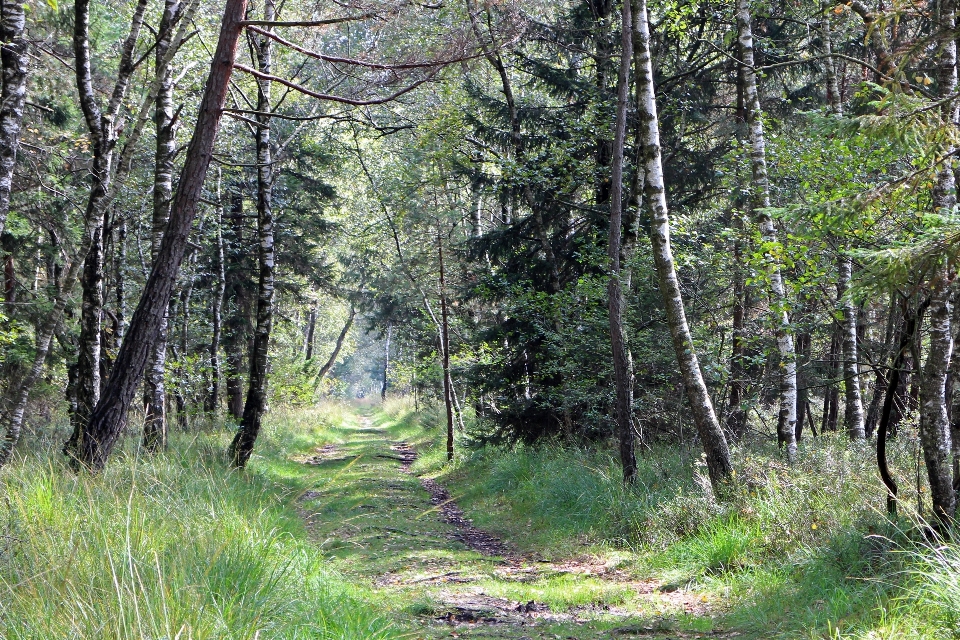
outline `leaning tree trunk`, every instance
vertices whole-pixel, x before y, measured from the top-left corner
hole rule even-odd
[[[622,36],[621,59],[617,87],[617,102],[611,164],[610,215],[609,223],[608,250],[609,269],[608,294],[609,325],[616,390],[615,416],[618,429],[620,456],[624,482],[632,485],[636,478],[637,468],[632,420],[633,376],[623,319],[625,302],[621,280],[621,254],[623,215],[623,177],[630,69],[633,52],[631,3],[625,0],[622,5]]]
[[[21,125],[26,97],[28,66],[27,41],[24,37],[25,22],[24,3],[20,0],[1,0],[0,5],[0,63],[2,65],[2,75],[0,87],[0,235],[3,234],[10,205],[11,188],[19,143]]]
[[[773,221],[767,210],[770,206],[769,186],[766,161],[764,127],[754,64],[754,45],[749,0],[737,0],[737,15],[738,39],[743,70],[744,95],[751,153],[753,211],[765,243],[777,243],[777,234]],[[775,316],[777,343],[781,361],[780,390],[780,406],[777,430],[779,446],[785,450],[789,461],[796,457],[797,387],[796,356],[787,308],[787,297],[779,262],[774,260],[774,266],[770,273],[771,309]]]
[[[96,230],[95,219],[87,218],[84,223],[80,244],[65,273],[59,275],[57,267],[51,270],[51,276],[56,282],[56,290],[51,311],[44,319],[36,333],[36,348],[33,360],[27,373],[16,387],[9,390],[5,396],[8,406],[12,407],[7,413],[1,414],[5,420],[5,431],[0,447],[0,466],[6,463],[19,440],[30,392],[42,374],[51,343],[80,274],[85,259],[93,244]],[[127,176],[133,153],[144,127],[147,113],[156,97],[158,88],[155,79],[140,106],[140,113],[126,141],[118,166],[117,173],[112,182],[112,191],[107,201],[112,198]],[[200,2],[192,0],[185,11],[185,19],[177,33],[175,40],[178,44],[183,42],[186,34],[185,26],[198,8]],[[64,452],[71,456],[76,439],[72,436],[65,445]],[[170,63],[173,53],[169,52],[163,63],[164,67]]]
[[[77,378],[77,410],[73,415],[73,432],[68,449],[72,449],[100,396],[101,388],[101,327],[104,303],[105,229],[105,212],[113,170],[113,157],[116,144],[118,114],[135,67],[133,56],[144,18],[148,0],[139,0],[132,15],[130,30],[122,48],[116,80],[106,112],[102,112],[94,88],[89,34],[90,24],[90,0],[76,0],[73,45],[76,62],[75,74],[80,104],[92,143],[91,186],[85,213],[85,220],[91,220],[93,233],[91,247],[86,255],[81,280],[82,293]]]
[[[266,407],[269,344],[273,321],[274,274],[275,260],[272,207],[273,165],[271,154],[270,123],[271,100],[270,81],[258,78],[258,93],[256,137],[258,198],[257,203],[259,251],[259,275],[255,333],[250,359],[249,386],[239,429],[230,447],[230,457],[235,468],[244,468],[251,455],[261,427],[262,416]],[[271,40],[265,36],[260,36],[255,44],[259,69],[266,74],[271,74]],[[274,17],[274,0],[267,0],[264,9],[264,20],[270,22]]]
[[[841,328],[844,384],[845,392],[845,420],[848,434],[851,440],[865,439],[865,419],[861,393],[858,359],[857,334],[857,314],[855,305],[849,294],[849,290],[852,273],[852,259],[848,256],[840,256],[838,266],[838,276],[837,293],[842,312]]]
[[[319,370],[317,376],[318,384],[327,375],[334,365],[355,319],[356,311],[353,305],[351,304],[348,318],[335,343],[334,349],[327,361]]]
[[[159,77],[159,90],[156,102],[154,119],[156,135],[151,246],[151,260],[155,262],[170,213],[176,144],[174,131],[173,82],[172,70],[168,65]],[[162,451],[167,446],[166,397],[164,381],[169,319],[165,316],[161,321],[158,337],[147,366],[144,389],[145,416],[144,420],[143,447],[150,452]],[[155,52],[158,67],[169,49],[179,0],[165,0]]]
[[[685,314],[679,281],[675,269],[670,242],[670,224],[665,191],[658,122],[651,61],[650,36],[646,0],[633,0],[635,17],[636,77],[639,84],[638,112],[641,119],[645,193],[651,221],[650,235],[656,272],[665,304],[665,312],[691,412],[706,454],[706,462],[712,485],[716,493],[721,493],[725,482],[731,477],[733,469],[726,440],[717,419],[697,358]]]
[[[236,49],[246,9],[246,0],[227,0],[217,46],[212,61],[193,136],[187,150],[179,184],[171,209],[170,220],[157,257],[143,290],[140,300],[118,354],[113,373],[85,429],[76,454],[77,463],[97,470],[103,467],[125,423],[128,411],[144,372],[149,355],[157,338],[187,245],[187,240],[201,194],[206,171],[210,163],[236,55]]]
[[[896,514],[897,506],[898,485],[889,467],[886,448],[889,438],[893,435],[891,419],[893,415],[897,390],[903,371],[903,367],[908,351],[915,340],[919,322],[929,301],[920,305],[912,314],[904,303],[904,312],[903,326],[900,330],[898,344],[894,353],[882,408],[877,429],[877,459],[880,476],[887,490],[886,504],[888,513],[892,516]]]

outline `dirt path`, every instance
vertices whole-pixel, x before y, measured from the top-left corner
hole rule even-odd
[[[416,477],[410,469],[418,454],[407,442],[393,440],[389,430],[363,414],[344,433],[344,443],[325,445],[297,459],[316,474],[316,487],[302,495],[301,508],[310,529],[336,569],[372,586],[400,626],[413,630],[407,638],[577,638],[699,638],[732,636],[713,629],[709,605],[696,594],[681,590],[661,591],[655,582],[639,580],[601,558],[585,557],[553,562],[523,555],[490,533],[477,529],[445,488],[431,478]]]

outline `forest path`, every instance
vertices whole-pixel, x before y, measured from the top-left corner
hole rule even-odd
[[[310,530],[334,568],[360,583],[370,585],[399,625],[413,629],[408,638],[512,638],[516,639],[683,638],[731,637],[714,629],[708,610],[696,594],[677,590],[662,593],[655,582],[638,580],[618,568],[604,565],[601,559],[586,557],[552,562],[508,548],[495,535],[476,529],[437,481],[412,475],[410,467],[417,453],[391,430],[386,417],[371,408],[360,408],[338,430],[341,442],[321,446],[297,460],[309,466],[315,475],[315,488],[304,493],[299,506]]]

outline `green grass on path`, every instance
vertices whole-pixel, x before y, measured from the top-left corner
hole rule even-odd
[[[952,544],[932,549],[910,542],[910,522],[888,523],[877,507],[882,501],[869,450],[828,438],[801,452],[800,463],[789,468],[763,448],[737,451],[738,488],[732,500],[720,505],[710,499],[694,452],[663,449],[641,454],[638,487],[624,490],[614,457],[601,447],[472,448],[459,436],[456,460],[445,461],[439,417],[430,411],[417,415],[402,401],[383,406],[338,404],[272,413],[247,471],[228,472],[223,455],[229,434],[176,435],[167,455],[140,458],[133,435],[102,475],[69,473],[55,449],[30,451],[0,472],[0,638],[180,639],[577,638],[693,638],[700,637],[878,639],[960,638],[960,551]],[[411,442],[421,454],[412,471],[443,483],[475,526],[500,536],[517,554],[510,559],[483,557],[460,542],[414,475],[402,473],[392,443]],[[892,445],[895,470],[905,477],[912,447],[906,438]],[[513,610],[522,603],[534,613]]]
[[[227,436],[175,437],[168,454],[152,458],[121,452],[101,475],[72,474],[56,450],[31,452],[0,471],[0,639],[52,640],[56,638],[115,639],[371,639],[396,637],[400,633],[378,606],[373,591],[341,577],[307,538],[303,524],[294,508],[296,495],[305,488],[295,467],[285,460],[288,447],[306,434],[293,436],[274,422],[263,435],[261,454],[246,474],[227,470],[223,453]]]

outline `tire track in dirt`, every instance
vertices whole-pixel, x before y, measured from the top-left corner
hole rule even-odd
[[[332,464],[366,457],[367,463],[358,463],[351,473],[364,476],[353,480],[374,489],[354,507],[366,513],[351,515],[343,521],[352,531],[345,536],[334,529],[325,533],[324,544],[342,537],[361,555],[368,552],[372,561],[383,563],[383,555],[369,550],[362,535],[377,549],[389,548],[396,551],[387,567],[357,572],[372,582],[374,589],[396,593],[399,598],[420,598],[414,624],[416,638],[454,637],[483,639],[565,638],[598,640],[602,638],[692,638],[731,637],[738,634],[719,630],[708,632],[686,632],[675,629],[675,615],[710,616],[712,606],[704,598],[682,589],[668,589],[656,580],[641,580],[612,561],[588,554],[553,561],[516,549],[492,533],[475,527],[444,486],[435,480],[419,476],[411,469],[419,454],[409,442],[391,441],[388,430],[374,427],[369,416],[360,414],[357,436],[340,445],[324,445],[295,460],[321,470]],[[554,610],[541,600],[511,599],[512,594],[525,593],[528,598],[538,592],[534,585],[569,576],[572,589],[584,579],[597,588],[598,581],[630,594],[622,604],[600,600]],[[306,492],[301,499],[323,499],[331,494],[319,489]],[[373,507],[368,500],[388,493],[390,502]],[[392,510],[386,522],[376,520],[375,508]],[[475,551],[478,556],[456,556],[465,548]],[[302,513],[309,526],[312,518],[323,515]],[[426,522],[442,523],[440,530]],[[399,558],[412,558],[410,563],[399,562]],[[532,586],[511,589],[510,584]],[[428,496],[414,488],[419,484]]]
[[[515,562],[521,559],[513,552],[497,537],[490,533],[474,527],[470,521],[445,488],[434,480],[429,478],[418,477],[422,486],[430,495],[430,501],[439,511],[443,521],[455,527],[454,537],[468,547],[486,556],[499,557]],[[411,467],[418,457],[415,449],[406,442],[391,444],[390,449],[398,454],[401,463],[401,471],[412,475]]]

